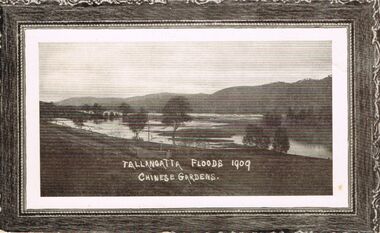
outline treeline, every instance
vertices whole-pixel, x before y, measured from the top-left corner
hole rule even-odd
[[[131,131],[135,134],[134,138],[139,140],[139,133],[145,128],[149,118],[148,112],[142,107],[137,111],[127,103],[123,103],[116,108],[108,108],[96,103],[92,105],[74,106],[56,106],[54,103],[40,102],[40,115],[41,121],[53,120],[55,118],[64,118],[71,119],[74,123],[76,125],[80,127],[84,126],[84,122],[88,120],[94,120],[94,122],[101,120],[112,120],[118,118],[122,118],[122,121],[126,123]],[[162,118],[161,122],[165,125],[173,128],[172,137],[171,136],[174,145],[177,130],[184,125],[185,122],[193,121],[190,115],[188,115],[192,110],[188,101],[187,98],[180,96],[176,96],[169,99],[161,111],[162,113]]]
[[[50,120],[56,118],[66,118],[73,119],[83,117],[85,117],[87,114],[80,112],[81,108],[76,106],[58,106],[51,102],[46,102],[40,101],[40,117],[41,121]]]
[[[64,118],[72,120],[74,124],[80,128],[84,126],[84,122],[90,120],[94,120],[95,123],[100,122],[100,120],[113,120],[118,118],[122,118],[122,121],[126,123],[130,129],[135,135],[134,138],[139,140],[139,133],[144,129],[146,124],[148,121],[148,115],[144,108],[141,108],[137,111],[129,105],[125,103],[123,103],[117,108],[112,109],[108,107],[96,103],[92,105],[74,106],[57,106],[52,103],[40,102],[40,117],[42,121],[51,120],[58,118]]]
[[[89,119],[104,119],[116,117],[120,117],[124,114],[125,115],[136,112],[134,109],[127,104],[123,103],[117,108],[113,108],[105,106],[99,105],[101,104],[96,103],[92,105],[74,106],[64,106],[56,105],[51,102],[44,102],[40,101],[40,118],[43,120],[47,120],[55,118],[63,118],[74,119],[78,118]],[[107,114],[104,113],[107,112]]]
[[[269,113],[264,114],[262,123],[254,125],[250,123],[246,128],[243,140],[243,144],[263,149],[271,149],[279,152],[286,153],[290,148],[288,133],[286,128],[293,127],[301,127],[310,126],[315,127],[319,125],[332,125],[332,111],[331,106],[319,107],[309,106],[311,107],[299,109],[289,107],[287,112],[285,113],[275,110]]]
[[[332,107],[330,106],[323,106],[316,108],[318,107],[309,106],[311,107],[301,109],[297,109],[289,107],[287,112],[286,113],[286,118],[287,122],[292,123],[296,123],[311,124],[315,125],[322,124],[332,124]]]
[[[286,128],[282,126],[282,116],[275,114],[267,114],[264,115],[262,124],[258,124],[256,125],[252,124],[248,124],[245,131],[245,135],[243,138],[243,144],[248,146],[252,146],[261,149],[267,149],[265,150],[271,149],[275,151],[283,153],[287,153],[290,148],[289,137]]]

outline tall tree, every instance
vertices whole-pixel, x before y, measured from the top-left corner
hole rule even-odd
[[[94,103],[94,106],[93,104],[92,108],[94,112],[94,115],[99,118],[103,117],[104,108],[99,104],[98,103]]]
[[[126,103],[122,103],[119,107],[119,110],[122,112],[123,116],[127,116],[129,113],[133,113],[134,111],[134,110],[130,105]]]
[[[272,113],[268,113],[270,114],[265,114],[263,120],[265,125],[269,127],[276,128],[280,126],[282,122],[281,121],[281,116],[280,114]]]
[[[263,128],[250,124],[246,126],[246,134],[243,138],[243,144],[253,146],[255,146],[262,149],[268,149],[270,144],[270,137],[264,132]]]
[[[289,107],[287,112],[286,115],[287,120],[289,120],[293,121],[295,118],[295,113],[292,107]]]
[[[148,115],[144,109],[142,107],[139,112],[135,113],[129,114],[127,120],[128,127],[129,127],[131,131],[135,133],[135,139],[139,139],[139,134],[144,128],[145,127],[148,120]]]
[[[184,125],[185,121],[186,122],[192,121],[192,117],[187,114],[192,111],[190,105],[190,104],[187,99],[187,98],[181,96],[177,96],[172,98],[166,103],[166,104],[162,110],[163,115],[162,122],[165,125],[173,127],[172,138],[173,144],[175,144],[175,134],[178,128]]]
[[[284,128],[279,127],[275,132],[275,134],[273,140],[273,150],[283,153],[287,153],[290,148],[289,140],[287,132],[288,131]]]

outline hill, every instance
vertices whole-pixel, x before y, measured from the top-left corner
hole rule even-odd
[[[313,108],[322,109],[330,109],[332,105],[332,77],[328,77],[321,80],[313,80],[311,79],[303,80],[293,83],[278,82],[260,86],[249,86],[233,87],[221,90],[209,96],[208,100],[213,112],[218,113],[253,113],[257,112],[261,113],[266,112],[273,112],[273,110],[281,112],[285,112],[290,108],[298,110]]]
[[[252,113],[260,113],[277,111],[284,114],[290,108],[298,111],[311,108],[318,111],[324,110],[331,113],[332,99],[332,77],[330,76],[320,80],[308,79],[301,80],[293,83],[278,82],[257,86],[240,86],[223,89],[212,94],[189,94],[167,93],[162,93],[126,98],[107,98],[85,97],[76,97],[63,100],[55,103],[56,105],[71,106],[81,106],[86,104],[91,105],[97,103],[111,108],[119,106],[123,102],[127,103],[136,108],[143,107],[150,111],[159,112],[169,99],[175,96],[183,96],[188,99],[194,112],[199,113],[227,113],[231,114]]]

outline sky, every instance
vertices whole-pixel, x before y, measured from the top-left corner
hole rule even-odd
[[[202,42],[134,42],[112,43],[39,43],[40,101],[58,101],[73,97],[119,97],[123,98],[163,92],[180,93],[201,93],[210,94],[225,88],[235,86],[253,86],[276,82],[293,82],[307,78],[322,79],[332,73],[332,66],[331,41],[255,41],[213,42],[206,41]]]

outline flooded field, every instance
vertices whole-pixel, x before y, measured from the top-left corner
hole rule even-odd
[[[193,118],[192,122],[188,122],[178,129],[176,139],[177,145],[196,147],[209,149],[216,148],[227,148],[231,149],[243,146],[243,139],[245,131],[245,127],[249,124],[256,124],[262,122],[262,115],[254,114],[190,114]],[[89,120],[80,125],[74,123],[72,120],[64,118],[56,118],[51,122],[59,125],[82,129],[103,134],[114,137],[130,139],[134,137],[134,133],[129,128],[126,122],[119,118],[103,120]],[[324,136],[320,134],[321,140],[305,140],[305,135],[300,135],[294,133],[289,136],[290,149],[287,153],[305,156],[328,159],[332,159],[332,150],[331,145],[322,140]],[[139,136],[142,140],[147,141],[164,144],[172,144],[171,134],[172,128],[162,124],[160,120],[162,114],[150,114],[148,123]]]

